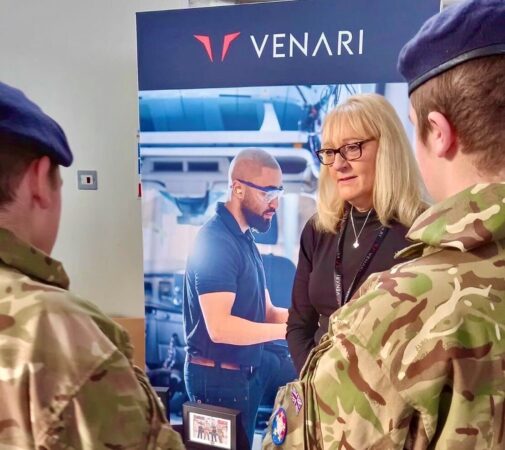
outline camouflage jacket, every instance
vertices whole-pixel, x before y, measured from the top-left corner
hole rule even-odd
[[[131,364],[132,348],[127,333],[92,304],[75,297],[67,291],[69,280],[60,263],[21,241],[8,231],[0,228],[0,449],[24,450],[95,449],[177,450],[184,448],[179,437],[167,423],[162,406],[143,372]]]
[[[467,449],[505,449],[505,183],[476,185],[430,208],[417,219],[407,235],[417,243],[400,252],[415,258],[388,271],[370,276],[352,302],[331,316],[329,331],[309,356],[299,380],[279,390],[264,448],[307,449]],[[284,440],[280,447],[272,444]]]

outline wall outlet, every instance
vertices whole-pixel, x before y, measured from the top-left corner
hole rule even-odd
[[[78,184],[78,190],[97,190],[97,170],[77,170]]]

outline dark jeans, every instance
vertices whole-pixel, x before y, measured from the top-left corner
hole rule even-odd
[[[238,444],[239,449],[251,448],[253,440],[257,411],[263,396],[269,389],[278,374],[279,360],[277,355],[268,351],[262,351],[261,365],[254,370],[252,374],[244,370],[231,370],[202,366],[190,363],[186,360],[184,373],[187,392],[191,401],[204,403],[236,409],[241,411],[241,421],[248,443]]]

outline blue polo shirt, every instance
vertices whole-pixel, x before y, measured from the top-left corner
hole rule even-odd
[[[242,232],[237,222],[222,202],[218,203],[215,216],[202,227],[198,234],[192,251],[188,259],[185,276],[183,314],[188,354],[209,358],[221,362],[228,362],[248,366],[259,366],[263,344],[245,345],[214,344],[209,337],[199,301],[199,295],[217,292],[232,292],[236,295],[231,314],[250,321],[261,323],[265,322],[265,312],[266,302],[265,295],[266,283],[262,259],[256,246],[251,231]]]

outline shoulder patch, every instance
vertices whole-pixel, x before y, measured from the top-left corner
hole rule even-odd
[[[285,410],[279,407],[274,416],[272,424],[272,433],[271,431],[272,442],[276,445],[281,445],[285,440],[287,433],[287,418]]]

